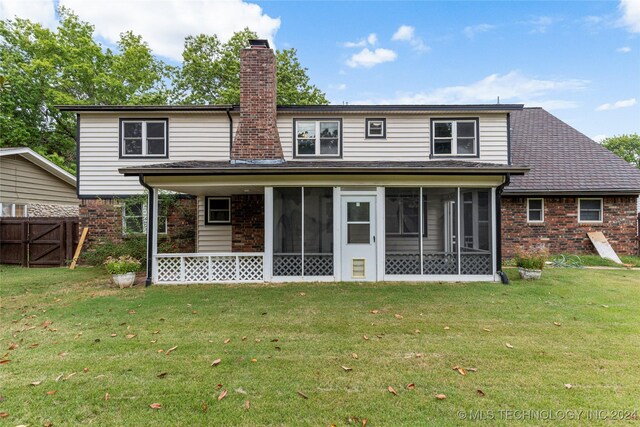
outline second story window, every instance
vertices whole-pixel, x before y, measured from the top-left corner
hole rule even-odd
[[[367,118],[365,121],[366,127],[366,139],[382,139],[386,138],[386,120],[382,118],[380,119]]]
[[[339,157],[341,154],[341,120],[333,119],[327,119],[325,120],[294,120],[295,138],[295,157]]]
[[[432,147],[431,151],[433,156],[477,156],[478,152],[478,137],[477,133],[478,123],[477,119],[459,119],[455,120],[447,119],[440,119],[436,120],[432,120]]]
[[[149,119],[145,120],[135,119],[123,119],[121,122],[121,147],[120,152],[122,158],[131,157],[153,157],[164,158],[168,157],[167,119]]]

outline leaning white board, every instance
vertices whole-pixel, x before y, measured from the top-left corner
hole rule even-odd
[[[599,232],[588,232],[587,234],[597,251],[599,255],[603,258],[611,260],[617,263],[622,264],[622,262],[611,246],[606,238],[603,233],[598,231]]]

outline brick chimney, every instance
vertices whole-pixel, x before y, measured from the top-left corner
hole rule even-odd
[[[240,56],[240,119],[236,135],[232,145],[230,158],[232,163],[250,162],[255,163],[275,163],[284,161],[282,149],[277,128],[276,79],[276,58],[267,40],[249,40],[249,47],[242,50]]]

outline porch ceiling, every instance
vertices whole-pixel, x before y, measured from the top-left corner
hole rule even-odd
[[[159,189],[172,191],[198,196],[226,196],[246,194],[264,194],[264,186],[252,185],[204,185],[196,183],[191,184],[187,183],[168,183],[153,183],[152,186]],[[150,179],[146,181],[149,183]]]

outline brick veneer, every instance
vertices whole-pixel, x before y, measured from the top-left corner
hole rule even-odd
[[[240,74],[240,120],[236,136],[230,154],[232,160],[280,160],[284,159],[277,127],[276,96],[277,92],[276,83],[276,60],[273,50],[265,47],[255,46],[241,51],[240,56],[241,67]]]
[[[80,206],[80,231],[84,227],[89,227],[86,243],[86,249],[101,241],[108,240],[119,244],[128,237],[122,235],[122,207],[123,199],[82,199]],[[167,247],[170,252],[195,252],[196,199],[192,198],[179,198],[174,206],[169,210],[167,220],[167,234],[159,234],[159,246]]]
[[[264,195],[234,195],[231,197],[232,219],[232,252],[264,252]]]
[[[512,257],[518,248],[529,248],[543,243],[551,253],[591,254],[596,252],[586,233],[590,231],[602,231],[616,252],[621,255],[634,255],[638,253],[637,197],[603,197],[603,224],[578,224],[578,197],[544,197],[544,223],[538,224],[527,223],[527,198],[502,196],[502,251],[504,257]]]

